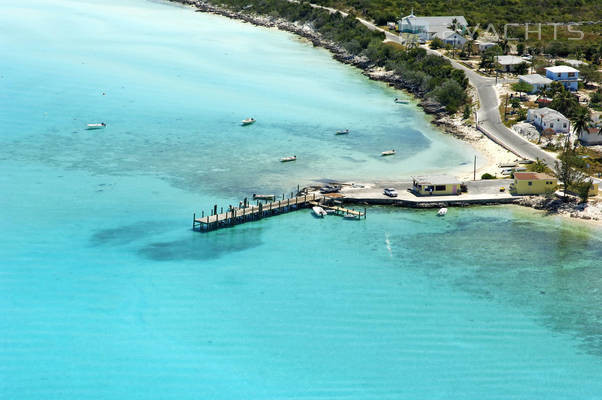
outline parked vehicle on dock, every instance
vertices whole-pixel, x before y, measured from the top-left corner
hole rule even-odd
[[[320,193],[324,194],[331,193],[336,193],[340,191],[341,187],[342,186],[336,185],[327,185],[321,188],[320,189]]]
[[[383,194],[390,197],[397,197],[398,195],[398,194],[395,188],[385,188]]]

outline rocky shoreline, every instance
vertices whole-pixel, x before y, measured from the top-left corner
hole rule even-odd
[[[555,196],[529,196],[521,199],[517,204],[535,209],[544,211],[550,215],[559,215],[572,218],[595,221],[602,221],[602,202],[595,200],[591,200],[587,203],[580,203],[575,197],[571,196],[566,202]]]
[[[418,86],[407,81],[401,76],[391,71],[387,71],[370,63],[369,58],[352,55],[338,44],[324,38],[309,25],[294,23],[284,19],[243,13],[234,11],[199,0],[167,0],[169,1],[195,7],[197,12],[205,12],[243,21],[259,26],[278,29],[296,34],[312,42],[313,46],[325,48],[330,51],[334,59],[345,64],[353,66],[362,70],[364,75],[373,80],[387,83],[391,87],[408,92],[420,100],[419,105],[426,113],[434,116],[433,124],[439,126],[443,125],[446,133],[462,136],[460,132],[456,132],[453,125],[438,121],[448,116],[443,106],[434,100],[425,98],[425,92]]]

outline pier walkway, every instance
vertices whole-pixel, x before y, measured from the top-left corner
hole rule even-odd
[[[206,216],[202,214],[201,218],[197,218],[196,214],[193,214],[193,222],[192,226],[193,230],[204,231],[209,231],[223,228],[261,219],[272,216],[315,206],[319,206],[327,210],[331,210],[333,214],[344,216],[350,216],[358,219],[365,218],[366,214],[365,209],[363,212],[330,204],[333,200],[328,196],[314,193],[264,203],[259,202],[255,205],[251,205],[237,208],[233,207],[223,212],[217,213],[217,206]]]

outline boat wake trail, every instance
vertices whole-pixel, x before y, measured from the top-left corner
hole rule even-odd
[[[386,247],[389,253],[389,255],[392,259],[392,252],[391,243],[389,239],[389,234],[387,233],[385,233],[385,241]]]

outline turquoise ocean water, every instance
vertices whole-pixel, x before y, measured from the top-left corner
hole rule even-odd
[[[432,212],[371,207],[366,221],[316,220],[303,211],[204,235],[190,231],[191,214],[216,202],[226,206],[253,192],[282,191],[320,179],[391,179],[421,172],[468,169],[474,154],[470,147],[434,131],[416,107],[392,104],[401,94],[364,78],[357,71],[333,61],[328,53],[283,32],[258,28],[169,4],[139,0],[74,1],[30,0],[0,3],[0,355],[0,398],[13,399],[534,399],[602,399],[602,230],[512,207],[452,209],[444,219],[437,219]],[[86,123],[104,121],[109,125],[104,131],[84,131]],[[392,147],[398,151],[397,157],[383,160],[377,154]],[[295,153],[299,161],[281,166],[279,157]],[[244,129],[237,122],[251,115],[259,121]],[[349,137],[335,137],[334,130],[352,128]]]

